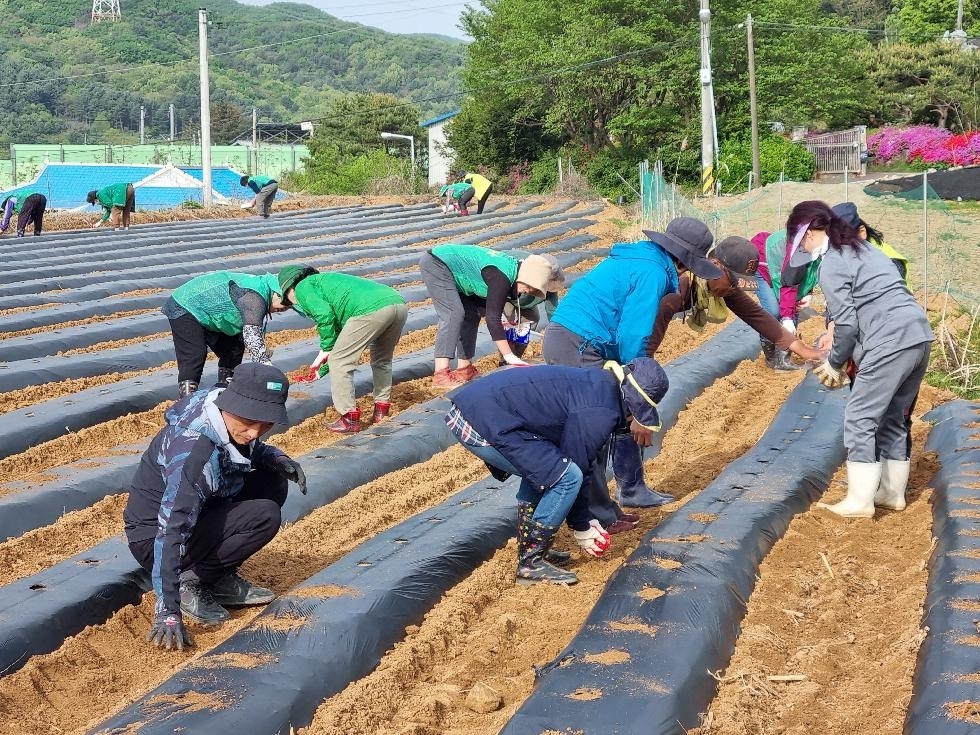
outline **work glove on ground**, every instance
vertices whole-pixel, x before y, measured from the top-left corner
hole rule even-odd
[[[573,535],[580,548],[586,553],[592,556],[597,557],[602,556],[609,548],[611,544],[611,539],[610,535],[601,525],[597,519],[590,520],[590,528],[584,531],[573,531]]]
[[[824,360],[824,362],[814,368],[814,373],[821,384],[830,389],[836,389],[840,388],[845,384],[847,377],[846,372],[842,369],[834,368],[829,362],[829,360]]]
[[[284,454],[280,454],[276,459],[274,463],[274,469],[282,476],[289,480],[293,481],[298,487],[301,493],[307,495],[307,479],[304,472],[299,463]]]
[[[189,647],[194,646],[193,640],[185,627],[180,614],[165,611],[156,615],[152,626],[146,638],[147,642],[151,643],[158,648],[163,648],[168,651],[175,648],[179,651],[183,650],[185,646]]]

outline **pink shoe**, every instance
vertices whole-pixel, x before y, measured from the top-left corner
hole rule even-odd
[[[339,433],[356,433],[361,430],[360,413],[360,409],[356,409],[344,414],[336,421],[325,426],[328,430]]]

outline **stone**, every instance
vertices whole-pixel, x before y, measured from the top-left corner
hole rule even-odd
[[[495,711],[502,706],[502,697],[498,692],[488,685],[482,682],[477,682],[470,690],[465,699],[465,706],[469,709],[475,712],[485,714]]]

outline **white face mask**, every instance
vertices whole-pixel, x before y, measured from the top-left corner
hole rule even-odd
[[[825,233],[823,233],[821,243],[810,252],[813,260],[822,257],[827,251],[829,247],[829,236]]]

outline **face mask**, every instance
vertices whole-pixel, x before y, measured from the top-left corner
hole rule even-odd
[[[821,242],[811,253],[812,259],[815,260],[823,256],[827,251],[829,247],[829,236],[824,232]]]

